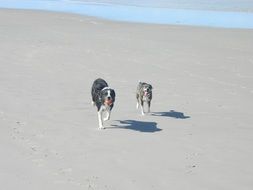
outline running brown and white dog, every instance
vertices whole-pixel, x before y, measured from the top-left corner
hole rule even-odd
[[[138,86],[137,87],[136,95],[137,101],[137,105],[136,107],[138,110],[139,106],[140,103],[141,107],[141,111],[142,115],[145,115],[144,110],[144,102],[146,102],[148,106],[148,112],[150,112],[150,109],[152,97],[152,89],[153,89],[152,85],[149,84],[144,82],[139,82]]]
[[[108,86],[108,85],[104,79],[98,78],[93,83],[91,91],[92,98],[92,102],[95,107],[96,104],[98,114],[99,128],[100,129],[104,129],[103,122],[104,121],[106,121],[110,119],[111,111],[114,105],[116,95],[114,90]]]

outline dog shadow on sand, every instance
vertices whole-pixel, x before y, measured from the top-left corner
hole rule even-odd
[[[161,131],[163,129],[158,128],[156,122],[139,121],[133,120],[115,120],[120,123],[118,124],[110,125],[114,127],[111,127],[112,130],[112,128],[127,129],[138,131],[141,132],[152,133]]]
[[[185,116],[184,113],[175,111],[173,110],[168,111],[170,112],[154,112],[150,114],[153,116],[168,117],[179,119],[187,119],[191,117],[189,116]]]

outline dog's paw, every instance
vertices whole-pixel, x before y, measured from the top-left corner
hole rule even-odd
[[[99,126],[99,128],[97,129],[102,130],[106,128],[103,126]]]

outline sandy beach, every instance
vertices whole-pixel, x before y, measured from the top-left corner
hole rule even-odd
[[[79,15],[41,11],[33,11],[0,9],[0,153],[1,157],[0,168],[0,186],[5,190],[21,189],[26,190],[137,190],[187,190],[191,189],[198,190],[251,190],[253,186],[253,126],[253,30],[161,25],[114,22]],[[106,130],[99,130],[96,110],[91,104],[90,89],[93,81],[99,77],[104,78],[116,92],[116,102],[112,112],[111,120],[105,123]],[[154,86],[151,114],[142,117],[140,110],[136,110],[135,90],[139,80],[150,83]]]

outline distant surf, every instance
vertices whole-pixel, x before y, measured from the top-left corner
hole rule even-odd
[[[97,17],[110,20],[132,22],[159,24],[188,25],[212,27],[253,29],[253,2],[248,0],[231,0],[229,4],[227,0],[215,1],[207,1],[209,0],[202,1],[198,0],[180,1],[180,2],[169,0],[158,1],[144,0],[135,1],[127,0],[94,0],[96,1],[88,0],[42,0],[12,0],[4,1],[0,0],[0,8],[32,9],[33,10],[44,10],[73,13]]]

